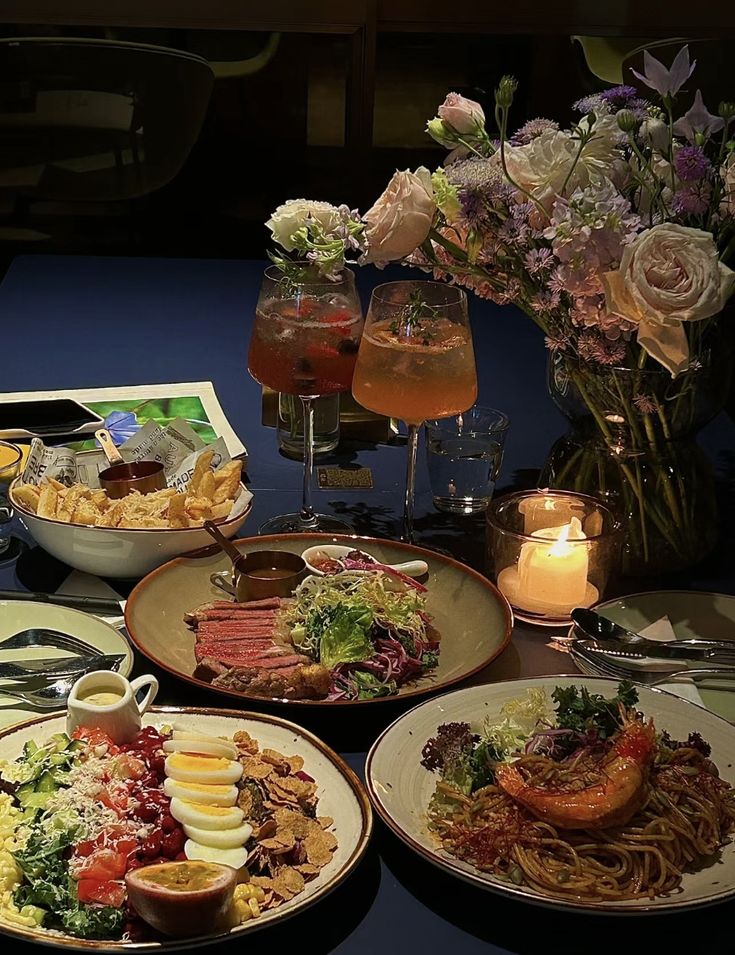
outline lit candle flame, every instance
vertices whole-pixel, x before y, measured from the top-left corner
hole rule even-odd
[[[565,554],[571,549],[568,543],[569,534],[572,528],[571,523],[562,527],[557,540],[549,549],[549,555],[557,556]]]

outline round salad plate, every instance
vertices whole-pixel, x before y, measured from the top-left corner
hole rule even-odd
[[[605,601],[595,606],[597,612],[631,631],[640,632],[658,623],[674,632],[672,637],[681,640],[697,637],[701,639],[726,640],[735,639],[735,596],[710,592],[688,591],[651,591]],[[690,700],[701,703],[708,709],[731,722],[735,722],[735,692],[704,681],[676,681],[663,687],[677,694],[685,692]],[[584,662],[580,659],[577,665],[584,669]]]
[[[124,676],[129,676],[133,666],[133,653],[127,641],[119,631],[109,624],[91,615],[78,610],[40,602],[12,600],[0,600],[0,663],[13,662],[22,663],[31,659],[53,659],[69,656],[67,652],[51,647],[26,647],[19,649],[8,649],[3,647],[3,643],[18,632],[32,628],[52,629],[76,637],[104,654],[124,656],[117,670]],[[0,679],[0,729],[34,716],[38,711],[29,708],[11,696],[2,694],[3,681]]]
[[[680,891],[651,899],[597,902],[570,901],[549,897],[528,886],[501,879],[458,860],[444,851],[428,829],[426,810],[439,777],[421,766],[422,748],[444,722],[468,722],[474,731],[480,731],[486,719],[499,722],[502,705],[524,696],[528,688],[543,688],[550,698],[555,686],[576,686],[607,697],[615,696],[617,681],[578,675],[574,676],[547,676],[515,680],[457,690],[417,706],[392,723],[379,737],[367,755],[366,776],[368,792],[377,813],[397,837],[422,858],[474,886],[502,895],[546,907],[590,913],[635,915],[672,912],[712,904],[735,896],[735,842],[730,841],[712,862],[698,871],[684,873]],[[639,700],[636,708],[653,719],[657,730],[667,730],[673,739],[686,739],[691,732],[699,732],[712,746],[712,757],[725,781],[735,783],[735,735],[731,724],[699,706],[658,689],[637,685]]]
[[[359,701],[282,700],[292,706],[355,706],[413,697],[448,687],[481,670],[503,651],[510,640],[512,616],[508,603],[491,582],[476,571],[445,556],[408,544],[363,537],[291,534],[260,537],[235,541],[236,546],[244,554],[259,550],[280,550],[300,554],[308,547],[327,543],[346,544],[365,551],[384,564],[396,564],[411,560],[424,560],[428,565],[428,573],[419,580],[427,587],[426,608],[441,639],[438,667],[399,688],[395,695]],[[187,681],[237,699],[264,700],[263,696],[215,686],[196,676],[195,635],[184,621],[184,614],[209,601],[221,600],[227,596],[210,581],[211,574],[231,571],[230,560],[219,552],[210,555],[182,557],[173,560],[154,571],[139,583],[128,598],[125,615],[127,629],[135,646],[158,666]]]
[[[343,760],[313,734],[286,720],[273,716],[242,711],[206,708],[153,707],[143,718],[143,724],[161,727],[175,722],[177,727],[228,737],[239,731],[247,731],[259,744],[261,749],[270,748],[286,755],[300,755],[304,760],[304,771],[316,780],[319,814],[332,816],[331,830],[338,842],[332,859],[297,897],[227,932],[192,938],[145,942],[133,942],[79,939],[65,934],[17,926],[5,921],[0,904],[0,932],[23,940],[63,949],[103,952],[138,951],[168,951],[208,946],[214,942],[237,938],[279,923],[301,912],[329,893],[354,870],[367,848],[372,829],[372,811],[362,784]],[[55,714],[31,720],[0,732],[0,760],[13,760],[19,757],[26,742],[32,740],[40,745],[55,733],[66,731],[66,714]]]

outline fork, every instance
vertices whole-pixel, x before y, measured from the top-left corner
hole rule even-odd
[[[75,674],[74,676],[58,680],[38,690],[30,690],[10,689],[4,686],[0,687],[0,696],[7,696],[20,700],[35,708],[53,710],[66,703],[71,690],[80,674]]]
[[[683,677],[696,681],[696,679],[710,677],[726,680],[735,680],[735,668],[726,669],[718,668],[682,668],[677,664],[673,664],[669,669],[660,668],[654,671],[624,666],[614,663],[607,659],[602,659],[591,651],[576,647],[572,647],[571,654],[573,658],[579,657],[595,675],[620,679],[628,679],[645,685],[656,686]]]
[[[30,628],[18,632],[7,639],[0,641],[0,650],[13,649],[22,649],[30,647],[50,646],[80,655],[100,655],[102,651],[70,635],[56,630],[40,628]]]

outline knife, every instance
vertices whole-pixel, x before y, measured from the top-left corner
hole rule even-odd
[[[124,658],[123,654],[111,654],[95,656],[79,656],[56,658],[42,658],[27,660],[22,663],[14,662],[0,662],[0,679],[33,678],[47,675],[56,677],[97,670],[116,670]]]
[[[614,641],[598,639],[594,640],[579,640],[575,642],[585,649],[616,658],[642,661],[646,658],[706,661],[723,665],[735,666],[735,646],[729,649],[711,648],[690,644],[685,641],[677,641],[661,642],[642,639],[633,646]]]
[[[122,615],[121,602],[123,598],[116,599],[78,595],[40,593],[24,591],[0,590],[0,600],[16,600],[49,603],[69,608],[82,610],[92,614],[109,615]]]

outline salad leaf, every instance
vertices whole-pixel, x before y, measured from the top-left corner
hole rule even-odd
[[[499,754],[498,759],[503,759],[521,749],[539,724],[548,721],[550,714],[550,705],[546,692],[540,688],[529,688],[526,692],[525,696],[511,700],[502,707],[501,712],[502,719],[496,723],[486,720],[483,729],[483,737]]]
[[[358,670],[355,670],[350,673],[350,678],[357,690],[357,699],[370,699],[377,698],[394,694],[398,690],[394,681],[383,681],[378,677],[370,672]]]
[[[578,688],[574,685],[567,687],[556,687],[551,696],[556,704],[556,723],[558,727],[571,730],[584,735],[596,735],[598,739],[607,739],[620,729],[620,705],[627,709],[633,707],[638,701],[638,694],[631,681],[623,681],[619,684],[615,698],[607,699],[599,694],[590,694],[586,687]]]
[[[70,907],[59,913],[62,926],[69,933],[81,938],[96,939],[107,939],[120,937],[125,919],[125,912],[123,908],[116,908],[109,906],[100,906],[82,905],[77,902],[76,907]]]
[[[368,607],[358,605],[351,608],[339,606],[321,612],[312,626],[320,629],[319,652],[319,661],[330,669],[341,663],[359,662],[367,659],[373,655],[374,648],[369,636],[373,621],[372,613]]]

